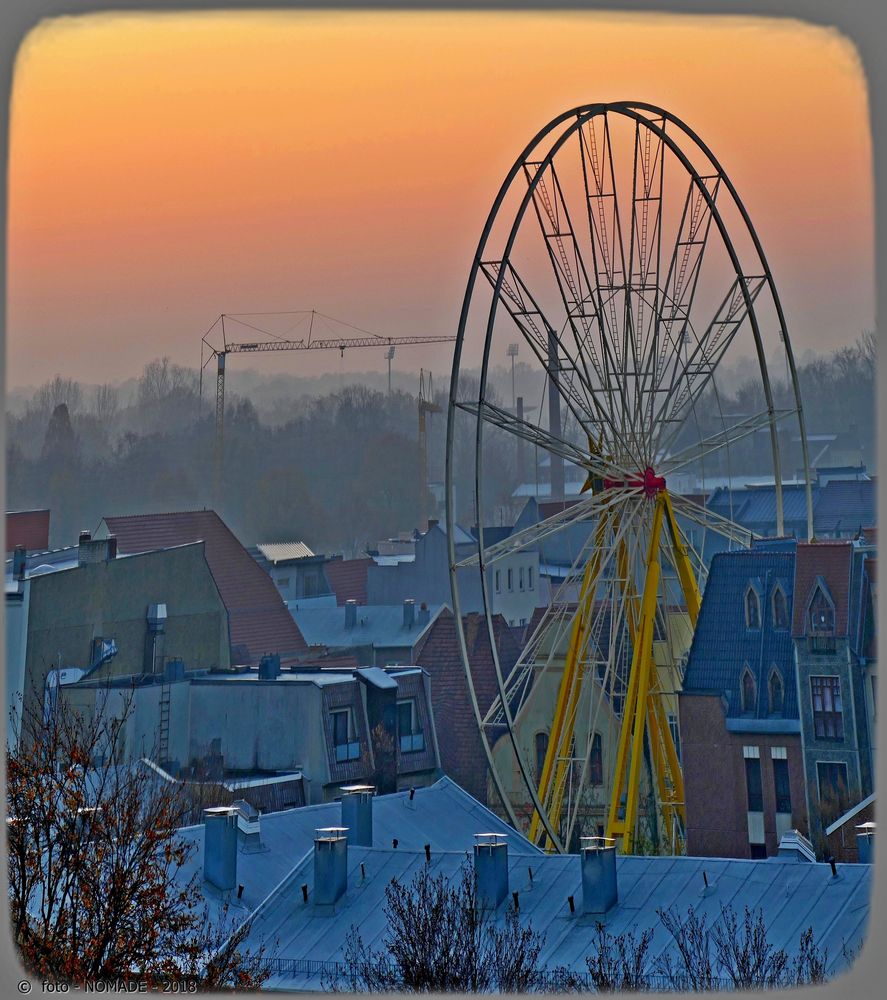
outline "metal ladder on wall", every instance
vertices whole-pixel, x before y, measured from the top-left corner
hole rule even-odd
[[[158,738],[158,763],[162,765],[168,760],[169,750],[169,729],[170,707],[170,684],[165,682],[161,687],[160,704],[160,720]]]

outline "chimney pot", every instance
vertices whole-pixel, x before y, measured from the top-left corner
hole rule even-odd
[[[345,603],[345,628],[350,629],[354,628],[356,624],[357,601],[353,599],[347,599]]]
[[[347,889],[347,869],[348,853],[347,828],[337,827],[316,829],[314,845],[314,890],[315,904],[333,906],[343,896]]]
[[[610,910],[618,899],[615,843],[612,838],[584,837],[580,840],[580,851],[583,897],[583,913],[588,914],[603,914]]]
[[[415,622],[415,599],[405,599],[403,605],[403,624],[405,629],[412,629]]]
[[[229,807],[212,807],[204,810],[204,827],[205,831],[204,852],[204,879],[221,891],[233,890],[237,884],[237,811]]]
[[[349,832],[348,838],[351,844],[367,847],[373,847],[373,804],[374,786],[368,785],[351,785],[342,787],[341,810],[341,823]]]
[[[504,835],[495,833],[475,834],[474,855],[476,899],[478,907],[495,911],[508,894],[508,861],[507,842]]]

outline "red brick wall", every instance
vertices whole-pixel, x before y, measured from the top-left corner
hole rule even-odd
[[[799,734],[732,733],[727,731],[720,697],[713,695],[680,695],[680,725],[687,822],[687,850],[689,855],[749,858],[746,783],[743,746],[759,747],[763,795],[765,841],[768,855],[776,854],[775,789],[771,750],[775,746],[787,748],[793,827],[807,834],[806,798]]]
[[[875,820],[873,802],[863,809],[827,838],[828,849],[837,862],[848,863],[859,863],[856,838],[857,832],[856,827],[861,824]]]

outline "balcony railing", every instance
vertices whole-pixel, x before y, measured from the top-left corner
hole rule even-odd
[[[409,734],[401,734],[399,740],[400,752],[405,753],[424,751],[426,745],[423,731]]]

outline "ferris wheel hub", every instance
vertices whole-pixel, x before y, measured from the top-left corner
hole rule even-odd
[[[604,479],[604,488],[627,487],[638,487],[642,488],[646,497],[653,498],[666,489],[666,479],[662,476],[657,476],[652,466],[647,466],[642,472],[625,480]]]

